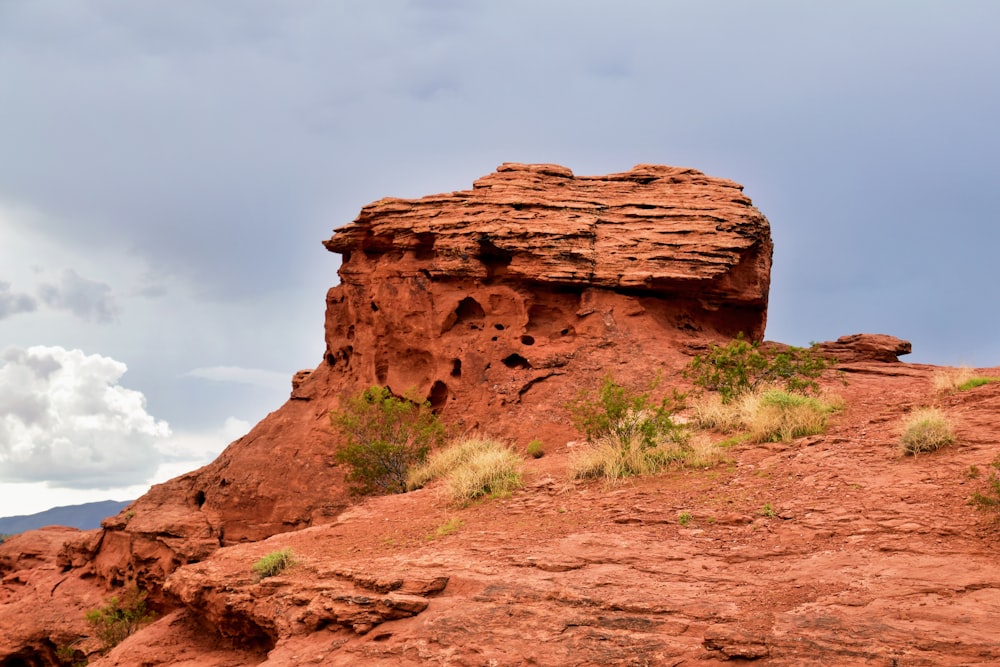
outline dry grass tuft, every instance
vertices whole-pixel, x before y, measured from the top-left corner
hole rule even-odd
[[[936,408],[923,408],[914,411],[904,422],[901,438],[901,450],[903,454],[915,455],[921,453],[931,452],[955,441],[952,424],[942,411]]]
[[[956,391],[964,384],[974,377],[974,372],[972,368],[965,366],[957,367],[942,368],[935,372],[932,378],[932,383],[935,391],[942,393]]]
[[[843,401],[839,397],[831,396],[816,398],[777,389],[768,389],[745,394],[726,404],[716,395],[708,395],[694,406],[694,421],[701,428],[718,430],[726,433],[745,432],[748,440],[756,442],[788,441],[795,438],[825,432],[828,414],[842,409]]]
[[[434,479],[445,479],[449,495],[455,503],[464,503],[486,495],[500,496],[507,495],[521,486],[520,457],[507,446],[495,440],[481,437],[469,437],[455,442],[432,455],[424,465],[411,470],[408,476],[408,489],[420,488]]]
[[[674,462],[685,462],[693,450],[685,443],[668,441],[656,446],[649,446],[644,444],[641,434],[633,433],[627,438],[612,435],[603,436],[571,459],[569,465],[571,478],[576,479],[604,478],[613,484],[629,477],[655,474]]]

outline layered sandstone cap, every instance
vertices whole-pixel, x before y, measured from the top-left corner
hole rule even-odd
[[[339,229],[324,246],[345,256],[342,278],[355,269],[350,260],[358,254],[409,253],[433,279],[475,278],[690,294],[731,303],[766,305],[772,249],[768,222],[734,181],[709,176],[690,168],[641,164],[626,172],[599,176],[575,176],[571,170],[557,165],[504,163],[497,171],[474,182],[473,189],[412,199],[385,198],[364,207],[355,221]]]

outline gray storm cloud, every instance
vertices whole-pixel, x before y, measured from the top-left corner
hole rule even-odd
[[[143,393],[120,386],[119,381],[126,370],[125,364],[104,356],[56,347],[35,346],[27,348],[9,348],[0,355],[0,482],[45,482],[54,487],[81,488],[107,488],[132,484],[153,476],[161,457],[155,445],[171,435],[167,423],[148,414]]]
[[[12,292],[10,283],[0,281],[0,321],[18,313],[32,312],[36,310],[38,305],[37,300],[29,294]]]
[[[58,284],[44,284],[39,287],[39,295],[42,301],[50,307],[67,311],[84,320],[105,323],[113,322],[118,314],[119,309],[109,285],[82,277],[73,270],[64,271]]]

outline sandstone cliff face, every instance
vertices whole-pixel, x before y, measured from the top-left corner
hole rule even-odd
[[[350,390],[375,384],[388,386],[397,393],[414,392],[466,428],[491,428],[519,439],[545,433],[548,425],[539,421],[557,416],[567,386],[590,386],[598,373],[671,368],[679,351],[696,341],[745,333],[758,340],[764,332],[772,250],[768,223],[735,183],[680,168],[640,164],[629,172],[600,177],[577,177],[561,166],[508,164],[476,182],[471,190],[413,200],[384,199],[365,207],[354,222],[336,231],[325,247],[342,254],[341,283],[328,294],[326,362]],[[496,424],[495,412],[528,405],[523,417]]]

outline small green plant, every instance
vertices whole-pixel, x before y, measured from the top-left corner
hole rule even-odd
[[[484,496],[506,496],[521,487],[521,458],[507,446],[495,440],[478,437],[469,437],[457,441],[431,455],[425,463],[412,469],[407,480],[409,489],[420,488],[435,479],[444,479],[453,502],[466,503]]]
[[[1000,378],[983,376],[977,376],[968,379],[957,386],[958,391],[967,391],[991,383],[1000,382]]]
[[[453,517],[450,518],[443,524],[436,529],[434,534],[427,539],[431,539],[443,537],[457,532],[465,523],[459,519]]]
[[[768,518],[776,518],[777,514],[774,508],[771,503],[766,503],[759,512],[761,516]]]
[[[941,411],[935,408],[922,408],[914,411],[904,423],[900,442],[903,455],[914,455],[933,451],[954,442],[955,438],[951,423]]]
[[[693,380],[694,384],[707,390],[719,392],[724,403],[728,403],[740,396],[769,385],[783,385],[788,392],[806,393],[819,391],[817,380],[832,365],[831,361],[821,356],[812,348],[789,347],[781,352],[766,353],[760,349],[759,343],[746,340],[742,333],[727,345],[722,346],[713,344],[705,355],[696,355],[685,370],[685,374]]]
[[[692,514],[687,511],[683,511],[678,516],[678,521],[680,525],[686,527],[692,522],[693,518]]]
[[[966,477],[971,480],[979,478],[981,473],[979,468],[976,464],[971,464],[966,472]]]
[[[259,579],[274,577],[296,563],[293,552],[289,547],[281,550],[269,553],[261,558],[253,564],[252,569],[257,575]]]
[[[994,513],[997,519],[1000,519],[1000,454],[990,464],[990,470],[984,482],[982,490],[978,490],[973,493],[971,499],[971,504],[980,510]]]
[[[423,463],[432,447],[441,444],[444,438],[444,426],[433,413],[429,403],[396,397],[385,387],[373,386],[349,400],[343,410],[330,412],[331,423],[344,439],[336,455],[337,461],[348,466],[347,480],[355,494],[400,493],[407,491],[407,473],[412,466]]]
[[[153,619],[153,614],[148,610],[146,601],[147,593],[132,585],[119,596],[113,596],[101,607],[88,611],[84,617],[105,651],[114,647]]]
[[[64,665],[70,667],[86,667],[88,664],[88,660],[85,654],[75,646],[76,642],[72,644],[57,647],[55,653],[59,665]]]
[[[529,457],[537,459],[544,456],[544,449],[542,441],[538,439],[534,439],[527,445],[526,452]]]

